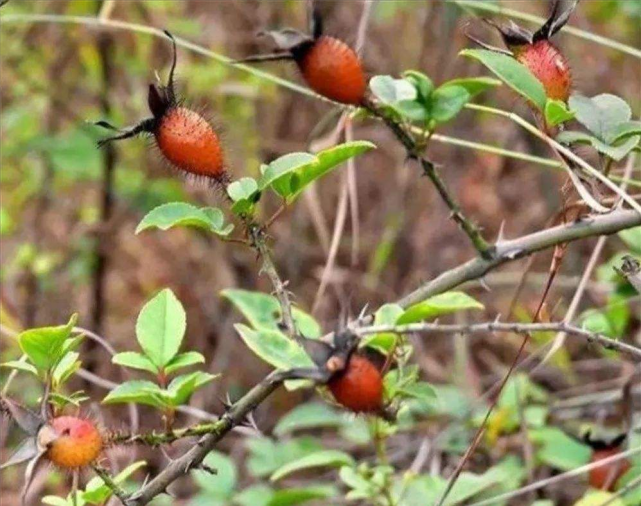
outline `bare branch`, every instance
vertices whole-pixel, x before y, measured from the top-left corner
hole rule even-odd
[[[595,236],[610,235],[635,226],[641,225],[641,215],[635,211],[621,210],[598,216],[585,218],[575,222],[546,229],[512,240],[503,241],[496,244],[493,259],[476,258],[445,272],[417,289],[397,302],[403,307],[407,307],[422,301],[427,298],[454,288],[465,282],[482,278],[487,273],[506,263],[528,256],[538,251],[564,243]]]
[[[452,333],[475,334],[493,332],[504,332],[525,333],[545,331],[563,332],[567,334],[585,339],[589,342],[598,344],[605,348],[625,353],[641,361],[641,348],[619,341],[612,339],[601,334],[590,332],[564,322],[538,323],[485,322],[474,324],[453,324],[419,323],[404,325],[384,325],[365,327],[353,330],[359,335],[363,335],[390,332],[401,334],[410,333],[430,334],[439,333]]]

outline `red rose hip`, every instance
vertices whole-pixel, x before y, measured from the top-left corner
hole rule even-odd
[[[71,416],[62,416],[53,419],[41,431],[47,431],[46,437],[48,437],[46,457],[54,464],[65,469],[74,469],[88,466],[98,457],[103,447],[103,440],[99,431],[93,423],[89,420]]]
[[[296,60],[304,78],[311,88],[319,94],[338,102],[354,105],[359,105],[364,98],[366,87],[365,75],[360,61],[354,50],[338,39],[323,35]]]
[[[369,359],[358,355],[352,355],[347,364],[345,370],[337,374],[329,381],[327,386],[339,404],[356,413],[373,413],[378,411],[382,408],[383,396],[383,380],[380,372]]]

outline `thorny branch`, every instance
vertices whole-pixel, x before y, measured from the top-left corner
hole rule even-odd
[[[258,252],[263,261],[262,270],[269,278],[273,286],[275,294],[281,306],[282,320],[286,332],[289,337],[296,337],[297,333],[293,316],[291,303],[285,282],[282,281],[272,260],[270,251],[266,243],[266,235],[263,229],[257,225],[249,224],[248,229],[252,243]]]
[[[261,403],[280,386],[281,382],[273,372],[229,408],[227,412],[213,425],[211,433],[201,438],[196,445],[182,456],[168,464],[165,469],[133,495],[129,497],[122,503],[126,506],[145,506],[158,495],[164,492],[171,483],[192,469],[197,467],[220,440],[233,428],[239,424]]]
[[[431,180],[452,212],[453,218],[466,233],[481,256],[444,273],[422,286],[401,300],[400,304],[406,307],[430,296],[445,291],[468,281],[481,278],[488,272],[503,264],[549,247],[583,238],[610,234],[641,224],[641,215],[630,211],[616,211],[606,215],[552,228],[513,240],[500,242],[492,247],[484,240],[478,228],[463,215],[458,205],[451,197],[432,163],[423,157],[417,144],[401,125],[372,111],[383,120],[403,144],[410,157],[418,160],[426,174]],[[232,406],[220,420],[182,430],[195,436],[204,434],[198,443],[181,457],[170,463],[166,468],[134,495],[127,497],[116,492],[117,488],[111,488],[126,506],[141,506],[147,504],[166,489],[171,483],[191,469],[198,467],[210,450],[231,430],[239,424],[281,384],[271,374]],[[288,293],[275,268],[265,242],[264,233],[257,228],[258,240],[254,242],[263,260],[263,269],[273,284],[283,312],[283,322],[289,333],[294,334],[295,330]],[[586,466],[553,478],[555,480],[589,470],[590,466]],[[96,472],[108,485],[110,477],[101,475],[104,469],[96,468]],[[124,23],[111,23],[118,28],[130,28],[134,26]],[[588,338],[598,339],[574,333],[569,326],[565,331]],[[138,30],[156,33],[153,29],[145,27]],[[542,482],[531,486],[543,486]],[[521,489],[521,494],[529,490]]]
[[[400,306],[407,307],[422,301],[427,298],[454,288],[465,282],[479,279],[489,272],[506,263],[529,256],[534,253],[566,242],[570,242],[585,238],[613,234],[626,229],[641,225],[641,215],[635,211],[626,210],[612,212],[608,214],[584,218],[574,222],[553,227],[511,240],[499,241],[495,246],[495,253],[492,259],[476,258],[447,271],[430,281],[424,284],[397,302]]]
[[[373,115],[381,119],[403,145],[407,153],[408,158],[415,159],[420,165],[423,172],[431,181],[442,199],[450,210],[452,218],[466,234],[481,257],[490,260],[493,256],[493,252],[491,247],[483,237],[478,227],[464,215],[459,205],[449,192],[434,163],[423,156],[424,146],[420,145],[401,123],[392,118],[374,104],[368,101],[364,106]]]
[[[104,468],[99,465],[93,465],[92,468],[97,475],[102,479],[105,484],[124,505],[127,499],[127,495],[125,491],[115,482],[108,471]]]
[[[585,339],[589,342],[598,344],[604,348],[625,353],[641,361],[641,348],[609,338],[601,334],[588,331],[564,322],[538,323],[524,323],[502,322],[497,321],[472,324],[454,324],[420,323],[404,325],[381,325],[354,329],[355,334],[364,335],[391,332],[400,334],[413,333],[427,334],[442,333],[452,333],[475,334],[493,332],[506,332],[525,333],[547,331],[564,332],[571,335]]]

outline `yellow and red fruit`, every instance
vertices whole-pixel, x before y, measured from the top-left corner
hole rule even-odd
[[[517,60],[529,69],[532,73],[543,85],[548,98],[556,100],[567,101],[570,95],[571,89],[571,75],[569,66],[567,60],[555,46],[547,40],[540,40],[532,44],[523,45],[513,48],[514,55]]]
[[[305,80],[314,91],[334,101],[352,105],[358,105],[362,103],[367,85],[361,62],[355,51],[342,41],[329,36],[321,36],[296,60]]]
[[[361,355],[352,355],[345,369],[330,379],[327,386],[339,404],[356,413],[373,413],[381,410],[383,401],[383,381],[381,373],[371,361]]]
[[[622,459],[617,461],[605,464],[589,471],[589,483],[591,487],[611,491],[614,487],[616,483],[631,467],[630,461],[626,459]],[[611,457],[620,453],[620,448],[616,445],[615,447],[596,449],[593,452],[590,462],[595,463],[601,460]]]
[[[222,151],[220,141],[211,125],[199,114],[189,109],[182,107],[169,108],[158,122],[158,126],[154,134],[160,150],[165,157],[180,170],[192,174],[217,179],[223,178],[225,174]]]
[[[51,420],[45,428],[51,431],[46,456],[53,464],[65,469],[75,469],[87,466],[93,462],[99,455],[103,447],[103,438],[95,424],[86,419],[72,416],[61,416]]]

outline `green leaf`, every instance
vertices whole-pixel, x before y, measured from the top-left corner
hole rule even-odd
[[[14,361],[10,361],[0,364],[0,367],[4,367],[21,371],[33,374],[33,375],[38,376],[38,371],[35,366],[25,361],[16,360]]]
[[[217,471],[216,475],[212,475],[206,471],[200,470],[191,471],[194,479],[202,489],[206,490],[208,494],[221,499],[226,499],[230,497],[236,486],[237,478],[237,471],[234,461],[222,453],[215,451],[211,451],[204,460],[204,463]]]
[[[638,254],[641,254],[641,226],[637,226],[626,230],[624,230],[618,233],[619,238],[632,250]]]
[[[588,463],[592,452],[588,446],[579,442],[559,429],[554,427],[546,427],[538,429],[530,429],[528,433],[530,438],[539,447],[536,453],[537,459],[549,466],[564,471],[575,469]]]
[[[19,334],[17,337],[21,350],[25,353],[36,368],[40,371],[46,372],[53,368],[62,357],[65,350],[64,345],[77,321],[77,314],[74,314],[66,325],[53,327],[44,327],[27,330]]]
[[[62,498],[63,497],[49,495],[42,498],[42,503],[47,505],[54,506],[74,506],[72,498],[68,499]],[[77,506],[83,506],[83,502],[79,502]]]
[[[639,144],[640,137],[630,137],[625,139],[621,145],[615,146],[609,145],[595,138],[591,138],[591,143],[594,148],[601,153],[616,161],[620,161]]]
[[[140,380],[132,380],[121,384],[110,392],[102,401],[103,404],[132,403],[144,404],[159,408],[166,407],[167,404],[162,397],[163,392],[158,385],[150,381]]]
[[[570,97],[569,102],[570,108],[576,115],[576,119],[598,138],[609,144],[613,141],[621,124],[628,122],[631,117],[631,109],[625,101],[615,95],[607,94],[603,94],[590,98],[575,94]]]
[[[407,79],[395,79],[388,75],[380,75],[372,77],[369,84],[371,90],[378,99],[385,104],[391,105],[404,100],[414,100],[417,95],[417,89]]]
[[[244,177],[230,184],[227,188],[227,193],[234,202],[232,206],[232,211],[237,215],[245,215],[252,214],[256,203],[260,199],[260,195],[257,182],[252,178],[248,177]]]
[[[78,407],[85,401],[91,399],[85,395],[83,391],[78,391],[68,396],[55,392],[50,394],[50,399],[51,403],[55,405],[59,410],[63,410],[66,406],[71,405]]]
[[[631,136],[641,135],[641,121],[628,121],[619,124],[618,126],[614,128],[611,134],[612,142],[615,143]]]
[[[447,487],[447,480],[439,476],[433,476],[419,475],[404,485],[403,494],[404,499],[402,503],[403,506],[423,506],[437,502]],[[452,506],[464,504],[469,499],[494,486],[497,482],[496,478],[487,473],[483,475],[479,475],[468,472],[462,472],[443,504],[446,506]]]
[[[631,137],[624,137],[622,142],[618,145],[609,145],[595,136],[589,134],[584,132],[572,131],[564,131],[557,136],[557,140],[562,143],[568,145],[576,143],[579,144],[588,144],[601,153],[606,155],[614,160],[619,161],[625,157],[630,151],[636,147],[641,137],[637,136]]]
[[[591,490],[593,489],[587,491],[585,495],[578,501],[573,506],[602,506],[606,504],[609,506],[626,506],[625,502],[621,498],[617,498],[613,493],[602,490]]]
[[[360,345],[373,348],[384,354],[388,353],[396,343],[397,335],[393,333],[382,333],[378,334],[366,335],[361,341]],[[394,325],[399,317],[404,313],[403,308],[397,304],[385,304],[378,309],[374,317],[374,326],[381,325]]]
[[[440,294],[430,298],[409,308],[397,319],[396,323],[400,325],[412,323],[426,320],[430,320],[443,315],[470,309],[484,309],[483,305],[465,293],[453,291]]]
[[[297,343],[290,339],[280,332],[261,328],[254,330],[242,324],[236,324],[235,327],[245,343],[257,356],[278,369],[288,369],[296,367],[314,367],[314,363],[306,353]]]
[[[263,168],[263,178],[261,182],[262,187],[270,186],[281,196],[287,199],[288,204],[293,202],[308,185],[327,174],[349,159],[375,148],[372,143],[365,141],[354,141],[338,145],[320,152],[315,155],[309,155],[305,153],[296,153],[282,157]]]
[[[245,177],[231,183],[227,188],[227,192],[230,198],[235,202],[245,199],[251,199],[258,190],[258,184],[253,178]]]
[[[582,324],[582,327],[590,332],[602,334],[609,336],[613,335],[613,330],[607,317],[605,314],[597,310],[592,309],[583,313],[579,318]]]
[[[413,70],[408,70],[403,73],[403,77],[415,87],[419,98],[423,101],[427,100],[431,94],[434,88],[434,86],[430,78],[422,72]]]
[[[162,368],[168,364],[179,350],[186,330],[186,316],[183,306],[170,289],[164,289],[144,305],[138,317],[136,324],[136,333],[138,341],[146,355],[157,367]]]
[[[325,486],[319,485],[302,488],[295,488],[280,490],[275,492],[267,504],[267,506],[294,506],[318,499],[327,499],[337,495],[337,490],[332,486]]]
[[[76,352],[67,352],[54,368],[52,374],[53,383],[56,389],[60,388],[80,367],[82,363],[78,359],[80,355]]]
[[[247,460],[247,469],[252,476],[259,478],[267,476],[284,465],[321,450],[322,448],[318,440],[312,437],[307,437],[288,439],[277,442],[271,439],[264,437],[250,438],[246,443],[250,454]]]
[[[545,106],[545,117],[546,123],[550,126],[556,126],[574,118],[575,114],[567,108],[566,104],[563,101],[559,100],[548,99]]]
[[[402,101],[395,104],[395,109],[403,116],[410,121],[424,123],[429,119],[429,110],[425,105],[416,101]]]
[[[239,493],[234,496],[234,504],[238,504],[240,506],[268,506],[269,502],[274,495],[274,491],[266,485],[262,484],[256,484],[258,485],[253,485],[244,489]]]
[[[458,54],[470,57],[479,61],[509,86],[533,104],[543,111],[547,100],[545,90],[541,82],[531,73],[529,69],[510,56],[492,51],[480,49],[465,49]]]
[[[264,328],[274,330],[279,330],[278,322],[281,320],[281,312],[280,305],[276,297],[264,293],[238,289],[226,289],[221,292],[221,295],[230,301],[245,317],[254,328]],[[321,328],[317,321],[309,314],[299,309],[294,307],[292,312],[296,327],[300,334],[307,338],[315,339],[321,336]]]
[[[335,146],[317,153],[318,162],[304,170],[300,170],[296,173],[297,177],[290,182],[293,193],[289,200],[293,200],[310,184],[328,173],[348,160],[377,147],[369,141],[352,141]]]
[[[284,197],[289,196],[289,181],[292,173],[318,161],[317,157],[308,153],[298,152],[300,153],[291,153],[283,156],[262,167],[262,176],[259,181],[258,186],[261,191],[272,186],[277,193]]]
[[[158,367],[145,355],[135,352],[121,352],[112,357],[112,363],[130,368],[148,371],[154,374],[158,372]]]
[[[200,353],[193,351],[182,353],[177,355],[165,366],[164,370],[167,375],[169,375],[182,368],[197,364],[205,363],[205,357]]]
[[[430,118],[437,123],[444,123],[454,118],[461,110],[471,97],[467,90],[462,86],[447,84],[438,88],[432,93],[431,97]]]
[[[178,376],[170,382],[167,388],[167,392],[173,406],[178,406],[187,403],[192,394],[198,389],[210,382],[218,376],[203,372],[198,371],[190,374]]]
[[[559,133],[556,139],[559,142],[564,144],[569,145],[576,143],[585,144],[592,144],[592,140],[597,138],[587,133],[579,131],[573,131],[567,130]]]
[[[344,452],[335,450],[323,450],[318,452],[311,454],[289,463],[283,466],[272,474],[270,478],[272,482],[277,481],[290,474],[303,470],[320,467],[331,467],[354,466],[354,459],[348,454]]]
[[[296,407],[279,420],[274,430],[274,434],[279,437],[286,435],[299,430],[305,430],[317,428],[338,427],[344,424],[346,420],[342,413],[338,412],[325,403],[311,402]]]
[[[224,213],[219,209],[211,207],[199,208],[193,205],[182,202],[175,202],[162,205],[152,210],[145,216],[136,229],[135,233],[138,234],[143,231],[152,228],[158,228],[162,230],[166,230],[178,226],[199,228],[223,236],[227,236],[233,229],[233,224],[224,225]]]
[[[421,400],[430,400],[436,398],[436,392],[432,386],[428,383],[419,381],[400,388],[399,387],[399,392],[403,394],[404,396]]]
[[[471,98],[485,91],[490,88],[496,87],[502,85],[501,81],[493,78],[485,77],[473,77],[471,78],[460,78],[448,81],[441,86],[443,87],[453,85],[465,88]]]
[[[103,504],[113,493],[111,489],[104,482],[101,478],[95,477],[89,481],[84,492],[81,492],[81,496],[84,501],[94,504]],[[138,470],[146,465],[146,461],[138,461],[128,466],[114,477],[112,479],[117,484],[121,484]]]

